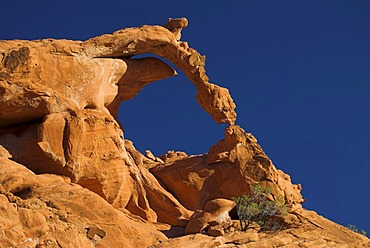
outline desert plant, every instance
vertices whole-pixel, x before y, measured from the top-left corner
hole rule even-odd
[[[357,227],[357,226],[350,224],[348,224],[347,227],[348,229],[357,233],[361,234],[365,236],[367,236],[367,232],[365,230],[361,230],[361,232]]]
[[[240,223],[241,230],[244,231],[248,229],[253,222],[257,223],[261,229],[278,230],[282,229],[283,225],[279,222],[274,220],[273,216],[274,217],[287,214],[287,208],[284,199],[281,195],[277,200],[271,200],[267,197],[271,192],[271,188],[267,187],[258,184],[252,187],[249,195],[243,195],[239,197],[232,197],[236,204],[236,208]]]

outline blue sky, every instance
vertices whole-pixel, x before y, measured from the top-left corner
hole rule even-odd
[[[182,38],[207,57],[206,69],[211,81],[229,89],[237,105],[237,124],[255,135],[276,166],[291,175],[293,182],[302,184],[305,207],[343,225],[353,224],[370,232],[369,199],[369,122],[370,116],[369,105],[370,31],[369,18],[370,2],[366,0],[275,1],[271,0],[190,1],[20,1],[0,0],[0,39],[15,39],[64,38],[81,40],[127,27],[149,24],[164,24],[168,17],[188,17],[189,27],[184,30]],[[190,154],[204,153],[223,136],[224,125],[217,125],[195,101],[195,88],[180,72],[179,76],[149,85],[133,100],[123,103],[120,109],[119,118],[124,127],[126,138],[132,139],[138,150],[151,149],[157,156],[169,150],[182,150]]]

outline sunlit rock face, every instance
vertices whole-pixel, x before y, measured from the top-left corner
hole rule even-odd
[[[231,197],[250,193],[250,187],[258,183],[271,188],[273,197],[276,199],[280,196],[284,197],[286,203],[292,207],[299,206],[302,201],[302,197],[300,193],[301,186],[292,184],[289,176],[276,168],[258,144],[254,136],[245,132],[240,126],[230,126],[225,129],[225,138],[210,148],[207,154],[180,159],[170,164],[167,163],[156,166],[151,171],[176,197],[184,206],[191,210],[202,209],[207,202],[212,199],[221,198],[231,199]]]
[[[83,41],[45,39],[32,41],[20,40],[0,41],[0,244],[7,246],[24,246],[55,245],[75,247],[145,247],[152,245],[173,247],[177,241],[163,241],[176,234],[200,232],[207,228],[209,235],[226,235],[225,230],[231,230],[228,213],[233,207],[230,197],[248,193],[251,186],[260,183],[273,189],[270,196],[273,200],[282,195],[295,216],[307,216],[291,218],[297,223],[304,223],[307,218],[316,218],[314,214],[307,214],[301,207],[301,186],[292,184],[288,175],[277,169],[263,151],[254,137],[235,124],[236,118],[235,105],[227,89],[209,82],[205,69],[205,57],[181,40],[181,31],[189,24],[185,18],[171,19],[165,26],[145,26],[124,29]],[[124,134],[117,120],[118,108],[121,102],[132,99],[148,84],[177,74],[173,68],[161,60],[158,56],[172,62],[197,87],[196,100],[217,123],[226,123],[225,138],[211,147],[207,154],[193,156],[180,152],[170,151],[157,158],[149,151],[144,155],[135,149],[133,142],[124,139]],[[192,247],[200,247],[203,241],[211,245],[213,241],[201,238]],[[358,245],[365,241],[353,234],[350,239]],[[141,54],[154,54],[158,57],[132,58]],[[210,228],[215,220],[220,229]],[[344,239],[328,235],[328,239]]]

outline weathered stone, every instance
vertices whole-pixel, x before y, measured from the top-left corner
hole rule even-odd
[[[156,158],[150,150],[146,150],[145,152],[145,156],[150,159],[154,161],[156,160]]]
[[[225,233],[226,232],[222,229],[216,229],[212,227],[210,227],[207,232],[208,235],[213,236],[215,237],[224,235]]]
[[[187,27],[188,25],[188,20],[185,18],[178,18],[174,19],[170,18],[169,17],[168,22],[166,25],[163,26],[173,33],[178,41],[181,39],[181,33],[182,29]]]
[[[171,151],[167,151],[167,153],[160,156],[159,158],[163,161],[168,163],[169,162],[179,160],[188,157],[188,155],[184,152],[180,151],[176,151],[170,150]]]
[[[188,225],[186,226],[185,233],[188,234],[197,233],[201,232],[211,226],[222,225],[226,223],[231,223],[231,219],[229,215],[229,211],[236,205],[233,201],[225,199],[215,199],[206,203],[203,210],[197,210],[190,219]],[[220,232],[224,233],[224,230],[218,229],[212,229],[212,236],[221,236],[215,234]]]
[[[201,55],[186,42],[180,41],[182,29],[188,25],[186,18],[170,19],[165,26],[146,26],[124,29],[84,41],[77,41],[48,39],[32,41],[17,40],[0,42],[0,245],[6,247],[190,247],[228,247],[243,241],[243,247],[273,247],[277,246],[330,247],[369,247],[369,240],[314,213],[302,209],[301,186],[292,184],[289,176],[276,168],[252,135],[235,125],[236,118],[235,105],[227,89],[210,83],[205,70],[205,56]],[[188,77],[197,89],[196,100],[217,123],[226,123],[230,125],[225,130],[225,138],[210,148],[206,155],[189,156],[183,152],[170,151],[157,158],[149,151],[144,155],[137,151],[131,141],[124,139],[123,131],[117,120],[118,108],[121,102],[133,99],[147,84],[178,74],[173,68],[157,57],[136,58],[132,56],[149,53],[157,55],[171,62]],[[270,196],[273,200],[282,195],[290,208],[291,214],[275,219],[289,228],[278,233],[270,234],[251,229],[244,233],[239,232],[236,222],[230,220],[229,211],[235,206],[230,197],[249,193],[250,187],[258,182],[273,189]],[[203,235],[198,232],[207,233],[216,237]],[[197,234],[183,236],[184,232]]]
[[[174,34],[187,26],[187,19],[170,20],[166,28],[158,26],[148,26],[124,29],[109,35],[104,35],[90,39],[86,42],[48,39],[35,41],[1,41],[0,50],[4,57],[0,72],[4,77],[0,81],[0,128],[0,143],[7,149],[14,160],[24,164],[36,173],[51,173],[67,176],[74,182],[93,191],[118,208],[125,208],[149,221],[156,221],[163,218],[154,212],[153,208],[160,209],[161,202],[154,199],[150,203],[147,196],[159,194],[166,199],[166,203],[173,211],[162,212],[167,216],[172,213],[171,224],[184,224],[190,212],[183,207],[159,185],[153,192],[151,180],[137,180],[149,175],[144,167],[138,166],[145,164],[149,169],[151,163],[135,151],[127,152],[124,144],[123,133],[116,120],[118,108],[121,102],[133,98],[143,87],[152,82],[175,75],[176,71],[158,58],[145,58],[135,59],[129,57],[139,54],[154,53],[171,61],[188,76],[205,98],[214,99],[210,101],[197,97],[201,105],[215,118],[216,122],[231,123],[235,121],[234,105],[230,104],[231,98],[226,89],[221,95],[210,96],[215,93],[207,88],[217,88],[203,79],[207,78],[198,74],[197,66],[205,61],[194,49],[181,47]],[[218,98],[222,95],[226,99],[225,104]],[[190,56],[194,58],[191,63],[186,58]]]
[[[151,170],[154,175],[161,180],[166,187],[171,189],[171,191],[184,206],[191,210],[202,209],[207,201],[218,198],[230,199],[235,196],[239,196],[250,192],[250,187],[259,182],[263,185],[271,188],[273,198],[278,199],[279,196],[283,196],[287,204],[293,207],[300,204],[303,200],[300,192],[301,188],[300,185],[293,185],[290,180],[290,177],[275,167],[251,134],[247,134],[243,129],[238,126],[230,126],[225,129],[225,138],[212,147],[206,155],[184,158],[166,165],[166,159],[164,165],[159,165]]]
[[[103,247],[145,247],[158,240],[166,240],[165,236],[158,231],[152,225],[118,210],[96,194],[73,183],[67,178],[55,175],[36,175],[23,166],[0,156],[0,184],[3,188],[0,193],[0,234],[0,244],[18,247],[23,247],[25,239],[38,240],[39,244],[58,244],[63,247],[93,247],[92,240],[97,234],[100,238],[99,245]],[[8,196],[14,195],[13,200]],[[28,193],[24,194],[26,188]],[[145,229],[145,235],[142,234]]]

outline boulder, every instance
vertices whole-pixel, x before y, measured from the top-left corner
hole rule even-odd
[[[203,210],[197,210],[191,217],[187,226],[186,225],[185,234],[191,234],[200,233],[204,231],[208,233],[212,236],[220,236],[224,234],[224,229],[226,229],[232,225],[231,219],[229,215],[230,210],[235,207],[235,202],[225,199],[214,199],[206,203]]]

